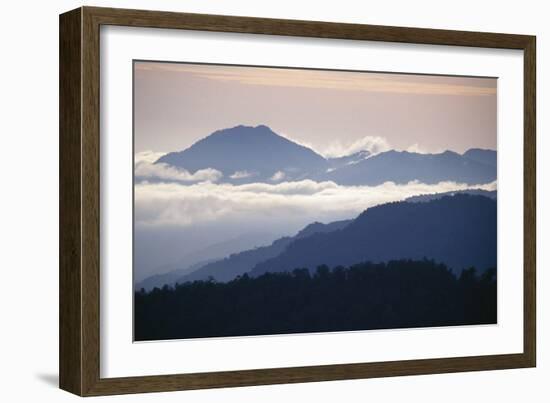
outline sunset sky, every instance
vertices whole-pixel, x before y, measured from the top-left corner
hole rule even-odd
[[[497,79],[317,70],[186,64],[180,63],[135,62],[135,151],[167,152],[186,148],[196,141],[219,129],[240,125],[268,125],[276,132],[328,156],[342,155],[363,148],[378,150],[395,149],[425,152],[438,152],[448,149],[461,152],[473,147],[496,149]]]

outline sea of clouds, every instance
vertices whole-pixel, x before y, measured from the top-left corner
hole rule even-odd
[[[220,171],[212,168],[201,169],[193,173],[162,163],[154,163],[163,153],[149,151],[137,153],[134,162],[136,181],[134,189],[134,206],[136,226],[145,227],[179,226],[184,227],[203,223],[222,222],[242,223],[245,228],[252,221],[268,224],[275,221],[280,227],[281,221],[287,220],[296,225],[317,221],[325,222],[346,218],[353,218],[368,208],[383,203],[403,200],[411,196],[462,190],[470,188],[489,190],[496,190],[496,182],[474,186],[448,181],[430,185],[414,181],[404,184],[397,184],[390,182],[375,186],[342,186],[330,181],[317,182],[312,180],[290,181],[280,181],[276,183],[254,183],[238,185],[219,182],[223,175]],[[245,176],[244,171],[238,175]]]
[[[253,183],[237,185],[220,182],[222,173],[210,167],[193,173],[163,164],[153,164],[163,153],[149,153],[137,154],[134,161],[136,179],[134,188],[135,248],[138,265],[136,274],[141,278],[156,271],[160,265],[169,263],[210,245],[241,237],[256,239],[254,244],[241,243],[241,249],[267,244],[281,236],[292,236],[307,225],[316,222],[327,223],[344,219],[352,219],[368,208],[379,204],[403,200],[412,196],[470,189],[496,190],[497,182],[473,186],[449,181],[430,185],[413,181],[403,185],[389,182],[376,186],[342,186],[330,181],[317,182],[312,180],[290,181],[281,181],[277,183]]]
[[[454,182],[441,182],[432,186],[414,181],[400,185],[390,182],[375,186],[342,186],[330,181],[320,182],[310,180],[294,181],[274,184],[256,183],[239,185],[223,184],[207,181],[190,184],[143,181],[135,185],[135,210],[136,224],[148,226],[191,226],[199,223],[228,220],[245,222],[251,220],[259,220],[268,222],[274,220],[325,221],[335,219],[352,218],[368,208],[383,203],[403,200],[414,195],[429,194],[474,188],[488,190],[496,190],[496,182],[477,186],[471,186]]]

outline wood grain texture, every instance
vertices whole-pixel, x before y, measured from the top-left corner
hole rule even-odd
[[[81,257],[81,179],[80,170],[81,148],[81,112],[82,108],[80,87],[81,83],[81,36],[80,32],[81,10],[75,10],[60,16],[59,89],[60,96],[59,113],[59,148],[60,184],[59,225],[60,229],[59,242],[59,331],[60,335],[59,346],[59,383],[61,388],[76,394],[81,394],[82,358],[81,353],[83,349],[82,341],[81,280],[82,271],[80,263]]]
[[[100,109],[99,100],[99,26],[90,15],[87,9],[82,8],[82,101],[84,106],[81,112],[82,116],[82,156],[81,160],[82,178],[82,278],[82,331],[83,355],[82,386],[83,394],[89,394],[97,382],[100,372],[100,230],[100,144],[99,113]]]
[[[524,354],[531,365],[536,367],[536,41],[535,37],[530,37],[524,49]]]
[[[63,14],[60,19],[60,388],[84,396],[238,386],[335,380],[530,367],[536,364],[535,278],[536,232],[535,112],[536,108],[535,81],[535,40],[533,36],[364,25],[241,17],[85,7]],[[100,242],[99,221],[100,215],[99,56],[99,30],[101,25],[114,25],[328,38],[498,48],[520,49],[524,51],[524,277],[524,353],[518,354],[316,366],[238,371],[117,378],[100,378]]]
[[[155,11],[85,7],[100,24],[114,25],[211,31],[309,37],[411,43],[470,46],[477,47],[523,49],[530,36],[508,34],[429,29],[326,22],[248,17],[241,17]]]

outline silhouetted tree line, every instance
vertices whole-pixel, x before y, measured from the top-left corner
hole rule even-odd
[[[171,287],[156,288],[148,293],[142,290],[135,293],[135,340],[148,340],[275,334],[422,327],[496,323],[497,302],[496,293],[496,268],[479,273],[473,268],[463,271],[457,276],[444,265],[428,260],[415,261],[401,260],[384,263],[362,263],[346,268],[340,266],[330,269],[325,265],[319,266],[313,274],[307,269],[296,269],[291,272],[266,273],[258,277],[243,275],[227,283],[218,283],[213,280],[188,282]]]

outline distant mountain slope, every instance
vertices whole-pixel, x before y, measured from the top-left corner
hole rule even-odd
[[[497,200],[497,191],[489,191],[481,189],[466,189],[464,190],[452,191],[440,193],[428,194],[419,195],[410,197],[405,199],[405,201],[410,202],[424,202],[442,198],[446,196],[452,196],[460,194],[476,195],[483,196],[487,197],[494,200]]]
[[[205,247],[182,256],[176,261],[157,267],[155,272],[160,274],[155,274],[138,281],[134,285],[134,289],[139,290],[143,288],[148,291],[156,287],[161,287],[166,284],[171,286],[180,278],[204,266],[209,263],[219,260],[231,254],[250,249],[257,245],[265,245],[277,236],[270,232],[255,232],[243,234],[237,237],[205,246]]]
[[[495,151],[486,149],[473,148],[466,151],[463,156],[469,159],[477,162],[482,163],[495,167],[497,166],[497,155]]]
[[[496,234],[497,226],[496,201],[482,196],[457,195],[421,203],[398,202],[386,204],[370,208],[361,214],[351,223],[342,229],[327,233],[318,233],[306,238],[295,240],[278,256],[256,265],[250,274],[256,276],[268,272],[289,271],[299,267],[313,269],[324,264],[331,267],[339,265],[345,266],[365,261],[382,262],[394,259],[421,259],[425,257],[445,264],[455,270],[460,270],[474,265],[478,270],[496,266],[497,238]]]
[[[329,169],[332,170],[340,168],[347,165],[352,165],[357,163],[369,157],[371,154],[368,150],[363,150],[349,155],[344,156],[331,158],[327,158],[327,161],[330,167]]]
[[[302,229],[295,237],[285,237],[275,240],[271,245],[257,248],[233,254],[224,259],[209,263],[188,274],[182,276],[174,281],[181,283],[188,281],[200,280],[204,280],[210,277],[223,282],[228,281],[251,270],[255,265],[259,263],[275,257],[282,253],[291,242],[298,239],[302,239],[317,233],[325,233],[337,230],[343,228],[351,222],[351,219],[324,224],[316,222],[309,225]]]
[[[165,163],[176,167],[185,169],[193,173],[201,169],[212,168],[222,172],[224,176],[220,181],[236,183],[261,182],[276,182],[284,180],[295,180],[310,176],[316,172],[323,172],[329,167],[325,158],[308,148],[293,142],[273,132],[269,127],[262,125],[254,127],[241,125],[231,128],[219,130],[197,142],[187,149],[182,151],[169,153],[160,158],[156,163]]]
[[[156,287],[160,288],[166,285],[172,285],[179,279],[189,273],[211,262],[209,261],[202,261],[182,268],[170,271],[166,273],[158,274],[150,276],[139,282],[135,284],[134,289],[139,290],[143,289],[146,291],[150,291]]]
[[[239,184],[258,182],[274,183],[307,179],[319,181],[333,181],[341,185],[377,185],[390,181],[401,184],[416,180],[423,183],[432,184],[444,181],[452,181],[470,184],[484,184],[496,180],[496,150],[470,149],[462,155],[451,151],[435,154],[424,154],[393,150],[373,155],[367,150],[336,158],[325,158],[311,149],[298,144],[276,133],[265,125],[254,126],[241,126],[219,130],[200,140],[185,150],[166,154],[156,162],[187,170],[192,173],[209,168],[215,169],[223,174],[220,182]]]
[[[493,182],[496,178],[496,165],[489,165],[476,159],[482,159],[478,153],[470,153],[476,160],[451,151],[446,151],[439,154],[423,154],[392,150],[375,155],[351,165],[346,165],[334,170],[318,175],[316,180],[330,180],[342,185],[367,185],[374,186],[389,181],[399,184],[403,184],[415,180],[428,184],[434,184],[443,181],[452,181],[469,184],[483,184]],[[484,158],[489,159],[487,155],[483,154]]]

